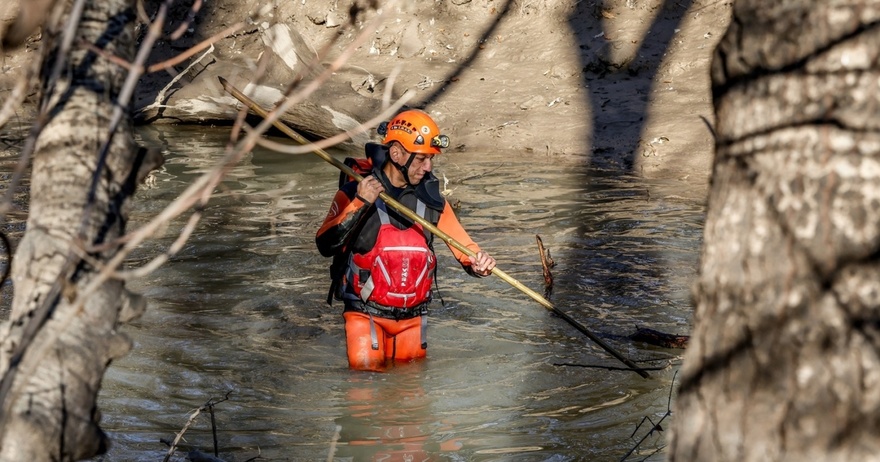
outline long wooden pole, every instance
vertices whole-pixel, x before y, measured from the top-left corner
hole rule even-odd
[[[598,345],[644,378],[650,378],[649,374],[611,347],[581,324],[562,311],[557,308],[545,298],[507,274],[496,266],[492,271],[493,275],[497,276],[512,286],[518,289],[570,324]],[[474,252],[384,192],[378,195],[386,204],[422,226],[449,245],[469,256],[475,256]],[[268,116],[268,112],[251,99],[238,90],[222,77],[218,77],[224,89],[254,112],[264,118]],[[364,178],[342,162],[334,158],[321,148],[317,148],[312,152],[359,182]],[[306,145],[309,141],[281,121],[277,120],[272,124],[292,139]]]

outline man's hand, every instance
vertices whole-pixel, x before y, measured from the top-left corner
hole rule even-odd
[[[488,276],[496,265],[496,260],[485,251],[480,251],[474,256],[470,256],[472,271],[481,276]]]
[[[384,188],[378,180],[373,176],[371,175],[366,177],[358,184],[357,191],[357,196],[363,201],[367,202],[371,205],[375,203],[381,192],[384,192]]]

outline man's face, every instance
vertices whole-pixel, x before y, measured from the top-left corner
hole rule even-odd
[[[419,184],[425,175],[432,170],[433,162],[433,156],[424,154],[415,153],[412,162],[409,167],[408,171],[408,175],[413,185]]]

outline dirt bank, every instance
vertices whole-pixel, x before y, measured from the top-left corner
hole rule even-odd
[[[411,89],[417,95],[410,105],[427,109],[451,137],[455,151],[476,153],[489,150],[505,150],[516,156],[533,155],[540,159],[577,155],[597,167],[651,177],[678,178],[691,183],[707,183],[712,151],[711,135],[706,123],[713,120],[708,74],[713,48],[727,26],[731,2],[712,0],[619,0],[597,1],[553,0],[441,0],[433,2],[383,2],[383,22],[324,87],[285,120],[322,137],[370,117],[377,111],[393,70],[400,69],[391,91],[396,97]],[[352,0],[284,2],[258,10],[266,2],[218,0],[205,3],[194,24],[181,40],[160,43],[149,62],[159,62],[241,20],[246,24],[232,36],[222,40],[193,66],[199,55],[167,72],[154,73],[142,79],[135,107],[153,107],[139,114],[141,120],[150,123],[213,123],[231,118],[235,103],[218,86],[216,76],[223,76],[242,88],[255,79],[260,62],[267,64],[265,75],[251,87],[266,105],[276,101],[295,75],[332,39],[331,51],[320,65],[310,67],[311,76],[321,71],[378,15],[374,10],[359,15],[350,28]],[[26,47],[5,55],[0,83],[0,98],[7,99],[15,79],[35,56],[40,37],[34,36]],[[17,2],[0,0],[0,7],[9,18]]]

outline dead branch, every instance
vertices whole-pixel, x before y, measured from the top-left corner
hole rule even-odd
[[[680,335],[670,334],[651,329],[636,326],[636,332],[628,336],[632,340],[666,348],[686,348],[690,337],[686,335]]]
[[[599,369],[611,371],[631,371],[635,369],[630,368],[597,364],[560,363],[553,363],[553,366],[564,367],[574,367],[590,369]],[[658,371],[665,370],[671,363],[664,359],[668,363],[662,366],[644,367],[639,367],[639,370],[648,371]],[[645,361],[635,361],[638,362],[647,362]]]
[[[171,456],[175,453],[178,446],[185,433],[192,425],[200,413],[207,411],[211,413],[212,429],[216,431],[214,427],[213,411],[213,407],[218,404],[228,400],[232,392],[230,391],[221,399],[217,399],[211,398],[203,405],[193,411],[181,430],[176,434],[175,438],[171,443],[163,462],[168,462]],[[216,456],[218,450],[216,443],[216,436],[215,439],[215,446],[214,451]]]
[[[178,73],[168,84],[159,91],[153,103],[142,108],[136,110],[135,113],[143,112],[155,108],[164,107],[165,97],[167,91],[176,83],[187,74],[192,67],[196,65],[209,55],[214,52],[214,47],[212,43],[207,51],[189,64],[183,71]]]
[[[661,425],[664,420],[672,414],[671,407],[671,403],[675,380],[678,371],[676,371],[673,376],[672,382],[670,386],[666,412],[655,425],[646,415],[638,425],[631,436],[634,436],[646,419],[653,425],[648,431],[620,460],[620,462],[624,462],[647,438],[656,432],[663,432]],[[658,452],[666,446],[663,446],[655,451],[654,453]]]
[[[552,293],[553,287],[553,277],[550,268],[554,267],[555,263],[551,258],[549,250],[544,248],[542,240],[540,236],[536,234],[536,239],[541,259],[545,284],[545,298],[549,298]]]

